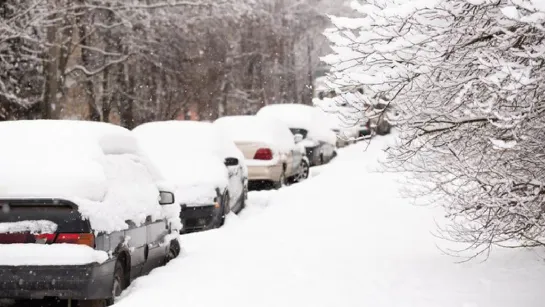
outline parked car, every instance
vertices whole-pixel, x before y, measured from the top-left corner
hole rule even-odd
[[[310,162],[311,166],[319,165],[327,163],[336,156],[336,144],[337,138],[334,132],[330,128],[328,124],[328,119],[322,111],[314,107],[300,104],[274,104],[263,107],[258,111],[257,116],[261,118],[275,119],[284,122],[290,129],[294,135],[301,135],[303,140],[301,143],[306,147],[306,154]]]
[[[320,107],[316,107],[323,112],[325,116],[328,120],[328,124],[331,130],[335,133],[336,137],[336,147],[341,148],[351,144],[355,143],[358,137],[359,133],[359,127],[349,118],[342,113],[342,109],[338,109],[329,111],[323,110]]]
[[[162,265],[178,255],[180,248],[177,238],[179,226],[179,206],[174,205],[174,194],[167,187],[157,170],[141,150],[130,132],[124,128],[104,123],[67,121],[37,121],[0,122],[0,137],[2,144],[0,155],[0,272],[0,298],[20,300],[52,298],[75,301],[81,306],[107,306],[136,278]]]
[[[357,125],[357,138],[358,140],[370,138],[373,134],[372,126],[371,124],[371,120],[365,118],[361,120],[360,120]]]
[[[137,127],[133,131],[143,147],[168,180],[176,185],[176,197],[182,208],[181,217],[183,225],[183,232],[208,229],[223,225],[226,215],[231,211],[237,213],[244,208],[247,197],[248,171],[244,161],[244,156],[231,140],[212,123],[189,121],[150,122]],[[173,141],[164,142],[165,139]]]
[[[226,131],[233,140],[238,148],[242,151],[248,167],[248,178],[251,189],[272,188],[278,188],[289,182],[294,182],[302,179],[305,175],[308,176],[308,172],[309,164],[303,158],[303,153],[300,148],[295,143],[294,138],[287,126],[278,121],[258,118],[254,116],[232,116],[220,118],[214,122],[221,130]]]

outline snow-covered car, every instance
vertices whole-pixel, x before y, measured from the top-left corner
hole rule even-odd
[[[327,116],[319,109],[307,105],[297,104],[273,104],[261,108],[257,113],[257,117],[263,118],[274,119],[284,122],[290,129],[294,135],[300,134],[302,138],[301,144],[305,145],[307,157],[310,161],[311,166],[319,165],[327,163],[336,156],[336,144],[337,138],[334,132],[330,129]]]
[[[0,137],[2,144],[0,155],[0,260],[0,297],[18,300],[52,298],[76,301],[79,306],[108,306],[133,279],[146,274],[178,255],[180,248],[177,238],[180,227],[179,206],[174,204],[174,193],[167,186],[157,170],[142,151],[129,130],[105,123],[70,121],[35,121],[0,122]]]
[[[224,133],[211,123],[191,121],[167,121],[147,123],[137,127],[133,131],[138,140],[165,177],[176,186],[176,197],[182,208],[181,216],[184,232],[220,227],[224,222],[225,216],[231,211],[237,213],[244,208],[247,195],[248,171],[244,161],[244,156],[231,140]]]
[[[252,189],[271,188],[269,187],[278,188],[287,183],[298,181],[308,176],[309,161],[304,158],[304,152],[295,144],[294,137],[287,126],[279,121],[253,116],[229,116],[220,118],[213,123],[220,129],[226,132],[235,143],[238,148],[242,151],[248,167],[248,178]]]

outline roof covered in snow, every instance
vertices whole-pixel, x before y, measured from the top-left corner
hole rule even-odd
[[[164,215],[158,203],[158,185],[162,180],[161,176],[144,154],[130,131],[121,127],[104,123],[77,121],[33,120],[35,121],[17,121],[0,123],[0,138],[2,142],[0,153],[0,198],[61,198],[74,201],[84,217],[89,219],[94,229],[98,231],[113,231],[127,228],[126,220],[132,220],[137,224],[145,222],[146,216],[158,218]]]
[[[263,107],[258,111],[257,116],[264,118],[273,118],[282,121],[290,128],[296,128],[308,130],[307,138],[321,141],[332,144],[336,143],[336,135],[331,131],[330,122],[322,111],[314,107],[300,104],[274,104]]]

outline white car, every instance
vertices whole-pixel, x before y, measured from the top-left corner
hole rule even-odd
[[[232,211],[237,213],[244,208],[247,197],[247,168],[244,162],[243,155],[229,138],[212,123],[189,121],[168,121],[147,123],[135,128],[133,132],[145,150],[167,179],[176,185],[176,198],[182,206],[181,218],[184,225],[183,231],[187,232],[221,226],[227,214]]]
[[[264,119],[253,116],[230,116],[217,119],[214,124],[227,133],[232,138],[236,145],[243,153],[248,167],[249,179],[252,189],[272,188],[278,188],[289,182],[295,182],[307,177],[309,172],[309,163],[304,157],[304,151],[302,152],[300,147],[295,144],[294,137],[287,126],[280,121]]]
[[[295,135],[299,134],[303,139],[302,143],[306,148],[306,154],[310,162],[311,166],[324,164],[327,163],[336,156],[336,146],[337,138],[334,132],[330,129],[329,120],[323,112],[314,107],[300,104],[274,104],[263,107],[259,110],[256,116],[262,118],[273,119],[281,121],[290,128],[291,132]]]

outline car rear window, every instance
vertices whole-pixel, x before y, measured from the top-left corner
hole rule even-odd
[[[62,205],[36,204],[26,204],[22,203],[14,204],[0,202],[0,223],[10,223],[26,221],[50,221],[57,224],[57,232],[68,233],[79,233],[90,232],[90,227],[88,221],[83,220],[79,212],[70,206]]]

